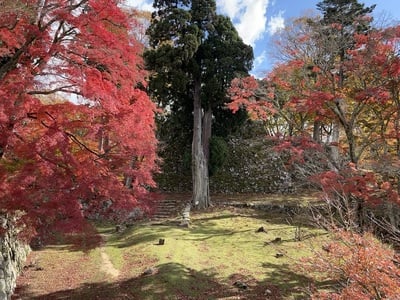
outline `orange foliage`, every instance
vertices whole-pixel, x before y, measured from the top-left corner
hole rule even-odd
[[[319,251],[311,258],[305,259],[299,267],[308,274],[314,274],[319,280],[324,279],[333,279],[338,282],[340,287],[338,291],[334,292],[314,292],[312,299],[363,299],[367,300],[372,299],[396,299],[400,294],[400,257],[396,254],[394,250],[385,245],[380,242],[369,233],[362,235],[344,231],[338,231],[334,234],[336,240],[323,246],[323,250]]]

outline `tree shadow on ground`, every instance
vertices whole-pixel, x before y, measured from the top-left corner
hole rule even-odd
[[[188,228],[179,227],[179,220],[174,219],[166,220],[162,223],[156,224],[149,222],[139,222],[131,227],[120,233],[116,232],[116,224],[106,222],[95,224],[99,233],[93,232],[60,237],[54,240],[48,247],[55,247],[61,250],[78,251],[82,251],[86,252],[100,246],[104,240],[104,236],[107,236],[109,245],[120,248],[125,248],[140,244],[153,243],[157,243],[160,238],[165,238],[168,233],[172,230],[182,231],[182,238],[186,234],[191,237],[186,238],[200,241],[220,236],[228,236],[257,230],[257,228],[244,228],[240,230],[221,227],[217,222],[225,220],[235,220],[241,218],[250,218],[273,224],[293,226],[287,219],[285,215],[278,215],[267,212],[254,209],[244,209],[228,208],[215,208],[211,214],[199,212],[193,213],[192,225]],[[292,220],[293,224],[298,223]],[[140,229],[146,228],[145,231]]]
[[[146,244],[150,243],[154,244],[157,243],[160,238],[165,238],[166,233],[170,232],[172,226],[157,226],[157,227],[150,225],[139,225],[142,226],[147,226],[149,230],[145,232],[139,231],[139,227],[134,227],[129,229],[124,232],[119,234],[115,234],[108,240],[108,244],[115,247],[120,248],[124,248],[129,247],[140,244]]]
[[[99,283],[85,284],[76,289],[70,290],[59,291],[45,295],[36,296],[29,293],[29,287],[23,287],[18,289],[14,299],[50,300],[57,299],[105,299],[138,299],[142,300],[159,299],[215,299],[213,295],[233,296],[238,292],[218,282],[213,273],[206,270],[201,272],[190,269],[181,264],[171,263],[156,266],[154,274],[148,275],[143,275],[135,278],[109,283],[103,282]]]
[[[88,230],[84,230],[81,232],[66,234],[67,233],[54,232],[51,237],[47,238],[43,244],[39,239],[35,239],[29,244],[33,250],[39,250],[44,248],[42,247],[51,248],[56,248],[59,250],[77,251],[88,252],[102,245],[104,239],[102,235],[93,227]]]
[[[288,264],[276,264],[270,262],[266,263],[263,263],[263,267],[267,270],[266,274],[267,274],[265,281],[275,282],[280,291],[283,298],[286,298],[290,296],[295,299],[307,299],[306,294],[310,289],[310,285],[313,281],[311,278],[299,272],[295,271],[295,266]]]
[[[180,235],[180,239],[202,241],[215,237],[222,236],[231,236],[238,234],[249,232],[256,231],[257,227],[251,228],[245,226],[241,229],[235,228],[224,227],[218,222],[226,220],[228,221],[239,222],[241,218],[249,218],[261,221],[260,223],[280,225],[280,228],[269,229],[271,233],[274,231],[293,231],[293,239],[295,235],[296,226],[300,226],[302,231],[307,234],[313,227],[295,218],[288,219],[288,216],[284,214],[278,214],[252,209],[230,209],[222,208],[219,212],[209,213],[194,214],[190,227],[186,228],[179,226],[180,221],[175,219],[166,220],[161,223],[140,223],[129,228],[125,231],[121,233],[115,233],[115,226],[114,233],[108,240],[108,244],[120,248],[125,248],[140,244],[150,243],[155,244],[162,238],[167,238],[171,234],[171,230]]]
[[[179,226],[179,222],[173,221],[166,221],[162,224],[143,224],[130,228],[125,232],[121,234],[116,234],[109,240],[109,244],[119,248],[125,248],[144,243],[157,243],[160,238],[168,238],[168,233],[175,231],[182,234],[180,239],[183,239],[201,241],[214,237],[223,236],[228,236],[244,232],[252,231],[252,229],[245,229],[239,231],[221,227],[221,226],[212,222],[225,219],[232,219],[240,217],[236,215],[230,215],[221,215],[213,217],[197,218],[193,220],[192,225],[187,228]],[[141,226],[145,226],[147,229],[144,233]],[[187,234],[188,238],[184,238]]]
[[[299,290],[300,282],[308,282],[309,278],[295,273],[288,268],[271,264],[265,264],[266,269],[280,267],[275,271],[268,273],[269,277],[261,282],[245,274],[237,273],[222,281],[216,277],[216,273],[212,270],[197,271],[189,268],[184,265],[175,263],[166,263],[155,267],[152,274],[113,282],[87,283],[80,286],[79,288],[54,292],[46,295],[34,295],[29,292],[29,286],[20,287],[12,299],[50,300],[65,299],[76,299],[89,300],[96,299],[100,300],[129,299],[135,300],[190,299],[194,300],[213,299],[268,299],[272,300],[285,299],[288,295],[294,299],[307,299],[306,295]],[[298,297],[293,298],[293,293],[297,293]]]
[[[311,294],[317,290],[335,290],[338,286],[336,281],[327,279],[323,280],[317,280],[310,274],[305,274],[301,269],[299,262],[294,261],[290,264],[285,264],[263,263],[263,267],[268,270],[266,279],[265,280],[266,282],[270,281],[275,282],[284,300],[285,299],[301,299],[311,299]]]

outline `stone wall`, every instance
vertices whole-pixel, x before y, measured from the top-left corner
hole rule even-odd
[[[210,178],[210,191],[213,193],[223,193],[227,194],[242,193],[290,193],[295,191],[295,185],[292,174],[286,171],[284,159],[274,149],[273,143],[264,138],[252,138],[246,139],[240,138],[231,138],[228,142],[228,153],[225,161],[222,167],[216,171],[214,175]],[[164,157],[166,163],[163,169],[163,173],[157,176],[157,181],[160,189],[172,192],[188,192],[192,189],[190,169],[182,167],[182,160],[176,152],[170,157]]]
[[[229,153],[223,166],[210,179],[210,190],[215,193],[290,193],[294,191],[295,187],[292,176],[286,169],[281,155],[274,150],[274,145],[269,141],[265,139],[231,139],[228,143]]]
[[[30,249],[27,245],[21,242],[17,238],[17,230],[13,224],[13,219],[4,214],[0,216],[0,286],[0,299],[10,299],[16,285],[16,280],[19,273],[23,267]]]

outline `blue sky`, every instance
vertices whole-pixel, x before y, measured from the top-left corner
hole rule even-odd
[[[253,46],[255,58],[254,65],[252,72],[256,77],[261,77],[271,69],[273,61],[269,54],[272,50],[271,36],[281,29],[292,18],[299,17],[311,11],[316,12],[316,4],[321,0],[216,0],[218,12],[229,16],[233,22],[244,42]],[[386,19],[400,20],[400,0],[358,0],[368,6],[376,4],[374,15],[375,19],[382,19],[384,15]],[[145,10],[152,10],[152,0],[126,0],[127,4]]]

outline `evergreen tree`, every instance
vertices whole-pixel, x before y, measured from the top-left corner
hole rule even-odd
[[[197,0],[155,0],[153,5],[156,10],[153,14],[152,21],[148,31],[150,39],[150,48],[145,54],[147,68],[153,72],[150,81],[149,87],[153,98],[161,104],[169,107],[172,115],[180,115],[176,119],[184,122],[192,118],[193,122],[192,131],[192,166],[193,194],[192,205],[201,208],[209,206],[208,164],[209,154],[209,146],[214,112],[221,109],[227,101],[226,91],[234,77],[246,75],[252,66],[253,54],[251,47],[243,43],[228,17],[217,15],[215,1]]]
[[[326,53],[330,53],[331,64],[338,60],[341,64],[346,58],[346,54],[347,50],[352,49],[354,45],[354,34],[367,34],[371,27],[372,17],[369,16],[373,11],[376,5],[373,5],[369,7],[364,7],[364,4],[360,3],[356,0],[324,0],[316,4],[317,8],[322,12],[323,16],[318,25],[322,26],[322,30],[318,30],[327,40],[326,44],[330,49],[324,49]]]

